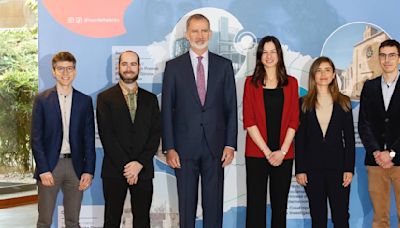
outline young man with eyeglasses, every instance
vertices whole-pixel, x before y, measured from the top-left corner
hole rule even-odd
[[[397,213],[400,214],[400,118],[400,85],[398,82],[399,75],[400,51],[400,45],[398,41],[394,40],[387,40],[382,42],[379,48],[379,59],[382,70],[382,75],[374,79],[366,81],[361,92],[358,131],[366,151],[365,162],[368,171],[369,191],[374,211],[374,215],[372,227],[390,227],[390,189],[392,183],[395,193]]]
[[[90,187],[95,169],[95,155],[94,118],[92,102],[90,97],[74,89],[72,83],[76,75],[76,59],[70,52],[59,52],[52,58],[52,72],[56,82],[55,86],[40,93],[35,99],[32,114],[31,143],[32,151],[36,164],[35,178],[37,179],[39,201],[38,208],[39,213],[37,227],[49,228],[52,223],[52,219],[58,193],[61,189],[64,196],[63,200],[65,223],[65,227],[79,227],[79,217],[83,192]]]

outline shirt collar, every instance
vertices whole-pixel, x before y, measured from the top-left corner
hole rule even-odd
[[[72,91],[67,94],[62,93],[62,92],[57,90],[57,86],[56,88],[56,91],[58,95],[59,96],[63,96],[68,97],[72,95],[74,89],[73,88],[70,90]]]
[[[192,62],[195,61],[197,62],[198,60],[197,58],[199,55],[195,53],[192,49],[189,49],[190,59],[191,57]],[[202,62],[203,61],[208,62],[209,52],[208,50],[201,55],[203,58]]]
[[[123,94],[126,96],[130,93],[132,93],[137,94],[138,90],[138,88],[136,91],[132,89],[132,90],[127,87],[120,79],[119,82],[118,82]]]
[[[396,85],[397,82],[400,74],[399,71],[395,79],[395,80],[389,83],[385,82],[383,75],[382,74],[381,81],[382,85],[384,85],[388,87],[393,86],[391,85]]]

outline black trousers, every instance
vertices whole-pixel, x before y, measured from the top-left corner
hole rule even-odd
[[[349,226],[348,219],[349,221],[349,204],[350,186],[346,187],[346,188],[342,186],[343,180],[343,173],[334,173],[315,172],[311,173],[307,173],[308,184],[305,188],[309,201],[310,212],[312,220],[312,228],[322,228],[327,227],[327,198],[329,201],[333,223],[335,228],[348,228]]]
[[[270,180],[270,184],[269,188],[270,192],[270,198],[272,213],[271,224],[271,228],[286,228],[286,215],[288,196],[290,188],[292,173],[293,160],[284,160],[280,166],[276,167],[269,164],[266,158],[260,158],[246,157],[246,175],[247,197],[246,224],[247,228],[266,228],[266,202],[268,177]]]
[[[153,186],[152,179],[146,180],[139,180],[136,185],[129,185],[126,181],[126,179],[119,179],[103,178],[103,191],[105,203],[104,228],[119,228],[121,223],[121,218],[123,211],[124,202],[126,197],[127,190],[129,189],[131,197],[131,208],[133,216],[133,228],[150,228],[150,209],[152,201],[153,190]]]

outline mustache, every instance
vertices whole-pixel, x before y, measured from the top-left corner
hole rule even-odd
[[[125,74],[130,73],[132,74],[136,72],[130,71],[125,71],[121,73]]]

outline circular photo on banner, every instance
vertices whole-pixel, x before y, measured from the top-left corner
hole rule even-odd
[[[342,93],[354,100],[359,100],[364,81],[375,78],[381,74],[381,70],[378,56],[380,43],[390,38],[390,36],[380,27],[374,24],[363,22],[355,22],[353,23],[345,24],[334,31],[326,40],[323,46],[321,53],[322,56],[326,56],[332,59],[335,65],[336,69],[338,85]]]

